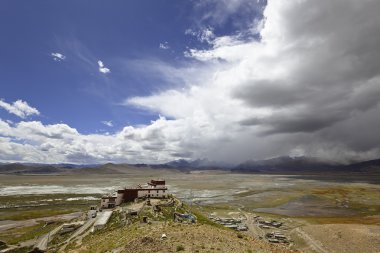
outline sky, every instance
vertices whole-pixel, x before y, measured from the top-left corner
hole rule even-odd
[[[0,162],[65,163],[162,163],[179,159],[204,159],[237,164],[249,160],[265,159],[280,156],[311,156],[335,162],[348,162],[380,158],[380,47],[380,2],[375,0],[336,0],[324,1],[302,0],[289,1],[275,0],[205,0],[73,1],[24,1],[4,0],[0,5]]]

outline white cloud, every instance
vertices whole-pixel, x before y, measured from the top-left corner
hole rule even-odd
[[[180,141],[178,136],[172,136],[171,128],[176,129],[176,126],[170,126],[171,123],[178,124],[175,122],[171,122],[161,117],[148,126],[135,127],[129,126],[125,127],[122,131],[112,134],[81,134],[75,129],[65,124],[45,125],[37,121],[28,122],[22,121],[14,125],[11,125],[0,119],[0,161],[15,161],[34,162],[53,163],[62,162],[83,163],[106,162],[110,161],[117,162],[150,162],[154,163],[167,161],[171,154],[176,152]],[[165,140],[170,140],[167,144]]]
[[[160,43],[159,46],[160,49],[166,50],[170,48],[169,44],[167,43],[169,42],[163,42],[165,43]]]
[[[101,60],[98,60],[99,72],[100,72],[105,74],[110,73],[110,69],[106,67],[105,66]]]
[[[201,27],[205,24],[210,25],[214,27],[222,27],[227,24],[230,26],[232,26],[235,31],[240,31],[246,29],[254,23],[255,19],[260,18],[261,13],[263,7],[265,7],[267,1],[237,0],[202,0],[198,1],[195,1],[196,5],[195,4],[196,13],[194,18],[196,23]]]
[[[66,56],[60,53],[56,52],[57,53],[51,53],[51,55],[54,61],[62,61],[66,59]]]
[[[12,104],[5,102],[1,99],[0,100],[0,107],[4,109],[10,113],[16,115],[21,118],[25,118],[32,115],[39,115],[40,113],[36,108],[29,106],[27,102],[20,100],[18,100],[12,103]]]
[[[195,37],[201,42],[206,42],[210,44],[212,44],[213,40],[215,39],[215,35],[212,27],[208,27],[204,28],[199,30],[200,31],[195,31],[192,29],[187,29],[185,32],[186,35],[190,35]]]
[[[109,127],[113,127],[113,125],[112,121],[102,121],[101,123]]]

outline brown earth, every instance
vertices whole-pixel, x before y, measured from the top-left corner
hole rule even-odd
[[[164,253],[165,252],[171,252],[171,249],[160,240],[160,239],[147,236],[143,236],[145,237],[135,239],[128,243],[125,247],[125,253],[130,253],[128,252],[135,253],[145,253],[147,249],[150,252]]]
[[[296,231],[300,237],[307,241],[307,246],[300,250],[304,252],[318,252],[341,253],[380,253],[380,226],[376,225],[352,224],[324,224],[322,225],[307,225]]]
[[[127,253],[160,252],[238,252],[279,252],[284,253],[291,252],[295,252],[283,246],[269,244],[267,242],[255,239],[244,234],[237,233],[230,230],[221,229],[207,225],[176,225],[172,227],[159,225],[157,226],[150,226],[150,231],[148,235],[142,235],[135,239],[127,243],[122,252]],[[167,235],[167,239],[161,239],[162,232]]]

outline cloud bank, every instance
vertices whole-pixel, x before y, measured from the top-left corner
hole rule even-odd
[[[298,1],[273,0],[268,2],[263,13],[264,19],[259,22],[253,18],[249,20],[251,24],[243,37],[241,33],[228,36],[217,36],[209,30],[203,31],[210,47],[206,49],[191,48],[184,53],[192,61],[182,67],[167,65],[161,62],[157,65],[151,64],[151,71],[160,71],[169,82],[173,82],[173,72],[177,81],[181,81],[180,88],[164,90],[148,96],[127,98],[123,103],[127,106],[134,106],[163,115],[146,126],[127,126],[117,133],[106,135],[96,134],[84,135],[66,124],[46,125],[36,121],[13,124],[0,120],[0,160],[89,163],[110,161],[119,162],[139,162],[156,163],[181,158],[207,158],[220,161],[239,162],[250,159],[259,159],[294,153],[325,158],[337,161],[362,160],[380,157],[379,136],[380,114],[380,17],[377,12],[380,8],[380,2],[375,0],[356,1],[350,0],[314,1],[310,0]],[[229,13],[240,10],[244,1],[235,0],[228,9],[224,8],[220,13]],[[225,22],[222,15],[205,17],[219,24]],[[99,70],[102,74],[110,71],[98,60]]]

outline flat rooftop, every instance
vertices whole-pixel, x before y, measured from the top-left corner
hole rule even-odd
[[[99,212],[98,215],[100,216],[96,221],[94,225],[94,226],[101,225],[106,225],[108,221],[112,214],[112,211],[101,211],[103,212]]]

